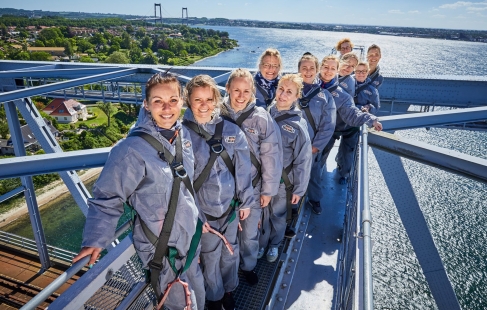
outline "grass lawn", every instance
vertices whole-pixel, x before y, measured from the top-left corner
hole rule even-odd
[[[98,116],[96,118],[91,120],[77,122],[79,123],[81,122],[86,124],[89,128],[94,127],[102,125],[108,122],[108,118],[106,114],[96,106],[90,106],[89,108],[88,106],[89,115],[94,113]]]

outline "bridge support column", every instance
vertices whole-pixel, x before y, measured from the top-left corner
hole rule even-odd
[[[21,177],[21,181],[24,188],[24,192],[34,236],[42,268],[44,270],[48,269],[51,265],[47,249],[47,246],[44,233],[41,219],[37,203],[32,177],[29,176],[25,177]],[[16,108],[14,102],[4,103],[10,132],[16,156],[26,156],[26,153]]]

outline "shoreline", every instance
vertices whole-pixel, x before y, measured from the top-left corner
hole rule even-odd
[[[233,48],[231,49],[225,50],[217,53],[217,54],[211,56],[205,57],[199,60],[194,62],[193,64],[197,64],[197,63],[207,59],[215,57],[222,53],[227,52],[235,49]]]
[[[37,202],[39,209],[45,208],[47,204],[53,200],[69,195],[70,193],[64,182],[60,179],[40,189],[36,192],[36,196]],[[28,214],[27,203],[24,201],[18,206],[0,215],[0,228],[1,228],[13,222],[23,215]],[[98,168],[93,168],[85,171],[83,174],[79,175],[81,181],[86,182],[98,176],[102,169],[102,167]]]

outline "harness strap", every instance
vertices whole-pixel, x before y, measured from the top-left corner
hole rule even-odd
[[[235,124],[240,127],[241,127],[244,121],[254,112],[255,108],[255,106],[250,109],[244,112],[235,120]]]
[[[216,126],[214,135],[213,136],[193,122],[184,119],[183,124],[205,139],[210,148],[210,157],[207,164],[193,184],[195,192],[198,192],[202,185],[208,178],[210,174],[212,168],[218,156],[222,158],[231,174],[235,179],[235,168],[231,159],[228,153],[225,149],[222,142],[222,136],[224,121],[219,122]]]
[[[299,104],[301,108],[305,113],[310,124],[316,136],[317,130],[318,132],[317,127],[315,122],[312,116],[311,112],[309,108],[309,101],[314,97],[321,91],[321,87],[318,87],[305,97],[299,99]]]
[[[287,208],[286,219],[288,222],[292,220],[292,206],[291,202],[292,198],[292,192],[294,188],[294,185],[290,182],[289,175],[292,169],[293,163],[291,163],[291,164],[284,169],[283,169],[281,177],[285,185],[286,193],[286,206]]]
[[[163,296],[158,284],[159,275],[163,268],[163,258],[167,256],[171,266],[178,279],[179,275],[188,269],[195,255],[197,246],[201,236],[202,224],[199,220],[195,234],[192,239],[184,267],[179,270],[175,269],[175,258],[178,254],[176,249],[167,246],[173,226],[177,207],[181,183],[182,181],[194,197],[194,191],[186,171],[183,166],[182,147],[181,135],[177,135],[175,144],[176,152],[174,156],[156,139],[149,134],[141,132],[130,133],[130,136],[139,136],[145,140],[158,151],[159,157],[170,165],[174,179],[167,211],[159,237],[157,239],[156,249],[152,260],[148,264],[151,271],[150,282],[159,300]],[[147,237],[153,239],[154,234],[149,230],[145,223],[141,221],[143,230]]]
[[[378,80],[378,78],[380,74],[380,70],[379,66],[377,66],[375,71],[370,75],[368,76],[371,80],[371,82],[375,81],[377,78]]]
[[[334,85],[326,89],[327,90],[331,93],[331,92],[335,91],[338,87],[339,85],[337,84],[335,85]]]
[[[264,88],[257,83],[255,83],[256,86],[260,93],[263,95],[266,106],[267,107],[271,104],[274,98],[270,98],[268,94]]]
[[[338,80],[339,82],[340,83],[344,81],[349,77],[350,77],[350,75],[346,75],[344,76],[339,76]]]

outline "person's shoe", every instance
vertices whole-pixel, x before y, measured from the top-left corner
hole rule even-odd
[[[309,200],[308,202],[311,206],[312,207],[312,211],[316,214],[321,214],[322,210],[321,205],[320,207],[320,202],[313,201]]]
[[[339,184],[343,185],[347,184],[348,178],[346,177],[341,177],[339,180]]]
[[[270,246],[267,253],[266,257],[267,257],[268,262],[272,262],[271,263],[277,260],[278,256],[278,249],[279,248]]]
[[[286,238],[293,238],[296,234],[295,230],[290,226],[286,226],[285,235]]]
[[[265,248],[260,248],[257,256],[257,259],[259,259],[263,257],[265,250]]]
[[[228,310],[235,310],[236,306],[236,305],[232,292],[226,292],[221,300],[221,303],[223,307],[223,309]]]
[[[258,277],[254,270],[248,271],[242,270],[242,274],[243,273],[248,284],[252,286],[258,283]]]
[[[207,301],[207,309],[210,310],[221,310],[222,308],[222,301],[220,300],[216,301]]]

